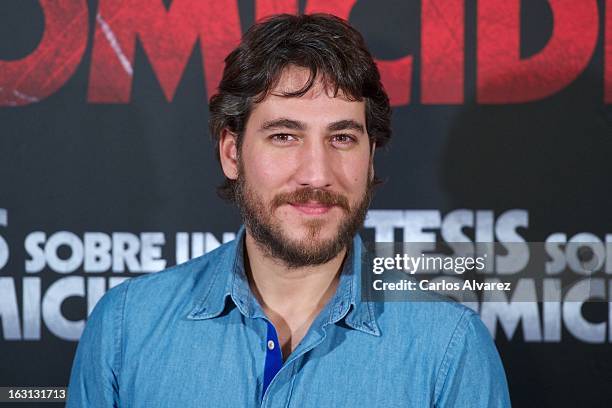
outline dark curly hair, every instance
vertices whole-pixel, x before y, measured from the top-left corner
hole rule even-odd
[[[390,116],[391,110],[388,97],[382,86],[378,69],[360,33],[345,21],[330,14],[293,15],[281,14],[263,20],[255,24],[245,33],[239,46],[226,57],[224,70],[217,94],[211,97],[209,103],[210,116],[209,129],[216,146],[216,155],[219,160],[219,138],[225,128],[237,135],[237,149],[241,147],[243,133],[253,105],[262,101],[276,85],[284,68],[291,65],[307,68],[310,72],[309,79],[301,89],[283,94],[288,97],[298,97],[307,93],[318,76],[329,89],[333,90],[334,97],[340,89],[347,99],[360,101],[365,100],[366,114],[366,126],[371,146],[374,141],[377,148],[384,146],[391,138]],[[227,178],[217,190],[220,197],[235,202],[235,181]]]

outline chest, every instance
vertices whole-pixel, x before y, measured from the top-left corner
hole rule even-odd
[[[263,377],[266,354],[266,325],[247,321],[225,322],[210,320],[201,322],[196,327],[178,324],[162,335],[149,334],[136,341],[127,342],[119,380],[121,407],[291,407],[354,406],[431,406],[436,371],[435,366],[425,355],[410,352],[408,348],[396,349],[388,346],[383,338],[332,325],[323,332],[309,331],[278,372],[262,396]]]

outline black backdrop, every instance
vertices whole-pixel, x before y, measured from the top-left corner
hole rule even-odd
[[[8,0],[0,4],[0,385],[66,386],[77,340],[86,315],[106,289],[123,278],[153,271],[197,255],[230,238],[240,223],[237,211],[216,197],[214,188],[222,179],[207,130],[207,98],[219,77],[221,57],[255,18],[274,11],[331,11],[346,18],[362,32],[384,71],[384,82],[393,99],[393,140],[389,149],[377,153],[376,170],[388,182],[378,191],[372,206],[375,215],[363,233],[376,236],[377,222],[393,222],[395,239],[410,238],[410,219],[434,219],[428,230],[438,234],[455,210],[467,209],[469,214],[491,214],[495,221],[514,209],[529,219],[515,230],[527,241],[544,241],[554,233],[564,233],[568,238],[587,231],[603,241],[612,231],[611,154],[612,50],[612,1],[513,0],[295,1],[165,1],[161,14],[155,11],[160,1]],[[562,319],[558,334],[533,335],[534,326],[548,334],[545,319],[529,323],[523,314],[514,329],[489,324],[506,369],[514,406],[609,406],[612,402],[612,309],[610,284],[605,302],[585,303],[580,310],[591,335],[568,328]],[[187,41],[189,24],[201,25],[194,45]],[[188,15],[210,15],[193,23]],[[465,225],[465,234],[473,237],[473,225]],[[163,20],[166,11],[177,19]],[[516,305],[507,313],[520,313]]]

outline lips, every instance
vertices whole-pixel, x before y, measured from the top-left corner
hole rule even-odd
[[[292,207],[301,212],[305,214],[311,215],[315,215],[324,214],[328,212],[334,206],[326,205],[316,202],[308,202],[306,203],[289,203]]]

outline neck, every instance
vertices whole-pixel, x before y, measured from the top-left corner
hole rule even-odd
[[[264,312],[276,327],[285,357],[295,348],[309,327],[312,322],[335,292],[338,284],[341,267],[347,251],[346,247],[326,264],[293,268],[287,267],[282,261],[268,256],[265,252],[247,231],[245,239],[245,266],[252,291],[260,303]]]

